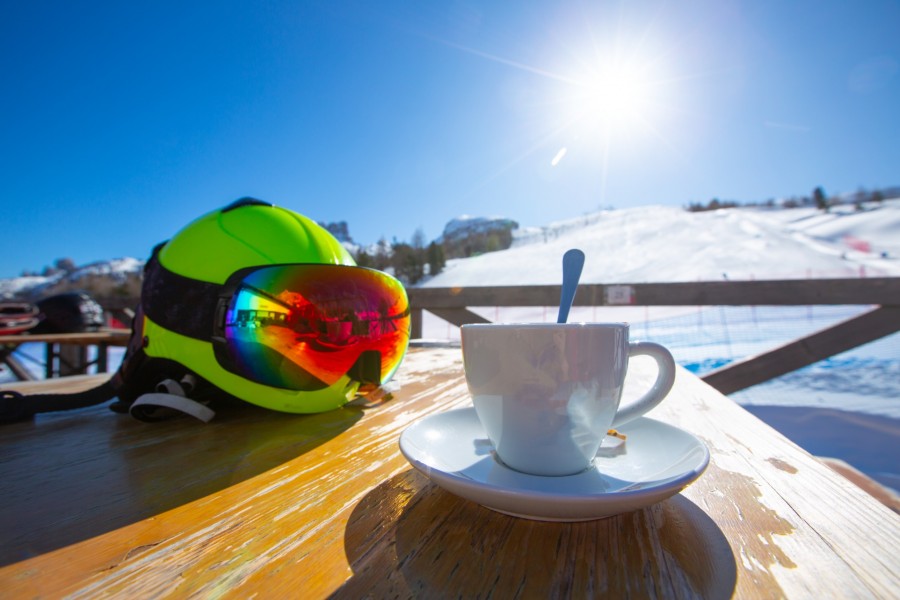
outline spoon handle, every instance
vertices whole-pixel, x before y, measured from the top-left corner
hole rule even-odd
[[[584,253],[578,249],[570,249],[563,255],[563,280],[559,312],[557,323],[565,323],[567,319],[577,288],[583,268],[585,257]]]

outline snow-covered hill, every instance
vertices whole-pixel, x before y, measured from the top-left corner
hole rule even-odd
[[[811,208],[766,210],[753,208],[741,208],[704,212],[689,212],[673,207],[658,206],[606,211],[548,225],[517,231],[512,248],[470,258],[449,260],[444,271],[421,285],[427,287],[535,284],[558,284],[561,274],[560,258],[568,248],[579,247],[587,254],[582,281],[592,283],[693,281],[697,280],[824,278],[856,276],[900,276],[900,198],[866,206],[864,211],[838,207],[826,214]]]
[[[32,299],[36,299],[74,290],[87,291],[94,295],[100,296],[109,294],[118,288],[124,292],[137,294],[144,261],[127,257],[92,263],[68,272],[59,272],[46,276],[36,275],[5,279],[0,279],[0,299],[17,297]]]

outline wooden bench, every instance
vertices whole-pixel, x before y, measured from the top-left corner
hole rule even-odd
[[[0,519],[0,588],[4,597],[333,597],[711,597],[895,597],[900,589],[900,517],[689,372],[680,369],[671,396],[649,415],[693,433],[707,444],[712,458],[706,473],[680,493],[647,509],[581,524],[538,522],[506,516],[446,492],[410,466],[398,450],[398,437],[407,426],[428,415],[470,405],[458,347],[412,348],[396,378],[402,386],[391,400],[370,407],[352,406],[319,415],[293,416],[247,407],[224,410],[208,425],[187,418],[149,425],[111,412],[102,406],[64,414],[52,414],[0,428],[0,466],[4,506]],[[17,385],[22,391],[81,390],[103,380],[99,375]],[[628,382],[652,378],[652,367],[635,359]]]
[[[124,329],[105,329],[100,331],[62,334],[24,334],[0,336],[0,359],[13,373],[17,378],[24,381],[34,379],[30,372],[14,357],[13,352],[24,344],[36,343],[45,345],[45,360],[44,365],[45,377],[49,378],[77,374],[85,374],[90,366],[96,366],[96,370],[101,373],[108,371],[108,348],[115,346],[127,346],[131,332]],[[89,361],[87,349],[92,346],[96,348],[96,357]]]

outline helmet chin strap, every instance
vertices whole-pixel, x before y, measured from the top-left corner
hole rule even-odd
[[[208,422],[214,417],[215,412],[207,406],[187,397],[194,388],[196,381],[193,375],[187,373],[180,382],[172,379],[166,379],[158,384],[155,392],[142,394],[132,403],[129,409],[130,414],[141,421],[159,421],[182,413],[196,418],[204,422]]]

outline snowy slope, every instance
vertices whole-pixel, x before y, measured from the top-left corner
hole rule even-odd
[[[129,281],[135,281],[140,277],[145,261],[133,258],[126,257],[92,263],[78,268],[70,273],[61,272],[50,276],[27,276],[5,279],[0,279],[0,298],[13,297],[20,294],[35,297],[44,297],[70,289],[77,289],[83,284],[78,282],[91,278],[104,279],[108,285],[119,284]]]
[[[733,279],[820,278],[858,276],[900,276],[900,198],[856,210],[851,205],[835,207],[827,214],[813,208],[767,209],[744,208],[692,213],[674,207],[656,206],[604,211],[539,227],[524,227],[514,232],[513,248],[466,259],[451,259],[443,273],[420,284],[424,287],[536,284],[559,283],[561,257],[568,248],[580,247],[587,255],[582,281],[594,283],[687,281]],[[70,274],[0,279],[0,299],[30,289],[34,295],[67,282],[75,285],[83,276],[103,274],[112,281],[122,281],[139,275],[144,261],[127,257],[87,265]]]
[[[861,244],[868,247],[869,253],[876,255],[886,253],[896,258],[900,255],[900,201],[895,200],[880,204],[869,204],[860,212],[849,206],[832,208],[830,212],[824,213],[812,209],[772,212],[768,218],[782,222],[788,230],[829,242],[849,250],[857,249]]]
[[[859,276],[900,276],[900,198],[862,212],[835,212],[823,214],[811,209],[769,210],[745,208],[693,213],[672,207],[656,206],[609,211],[519,232],[511,249],[465,259],[450,260],[445,271],[421,284],[425,287],[534,284],[559,283],[561,257],[568,248],[579,247],[587,254],[582,281],[594,283],[625,282],[653,282],[740,279],[821,278]],[[856,250],[849,239],[864,240],[870,247],[869,253]]]

